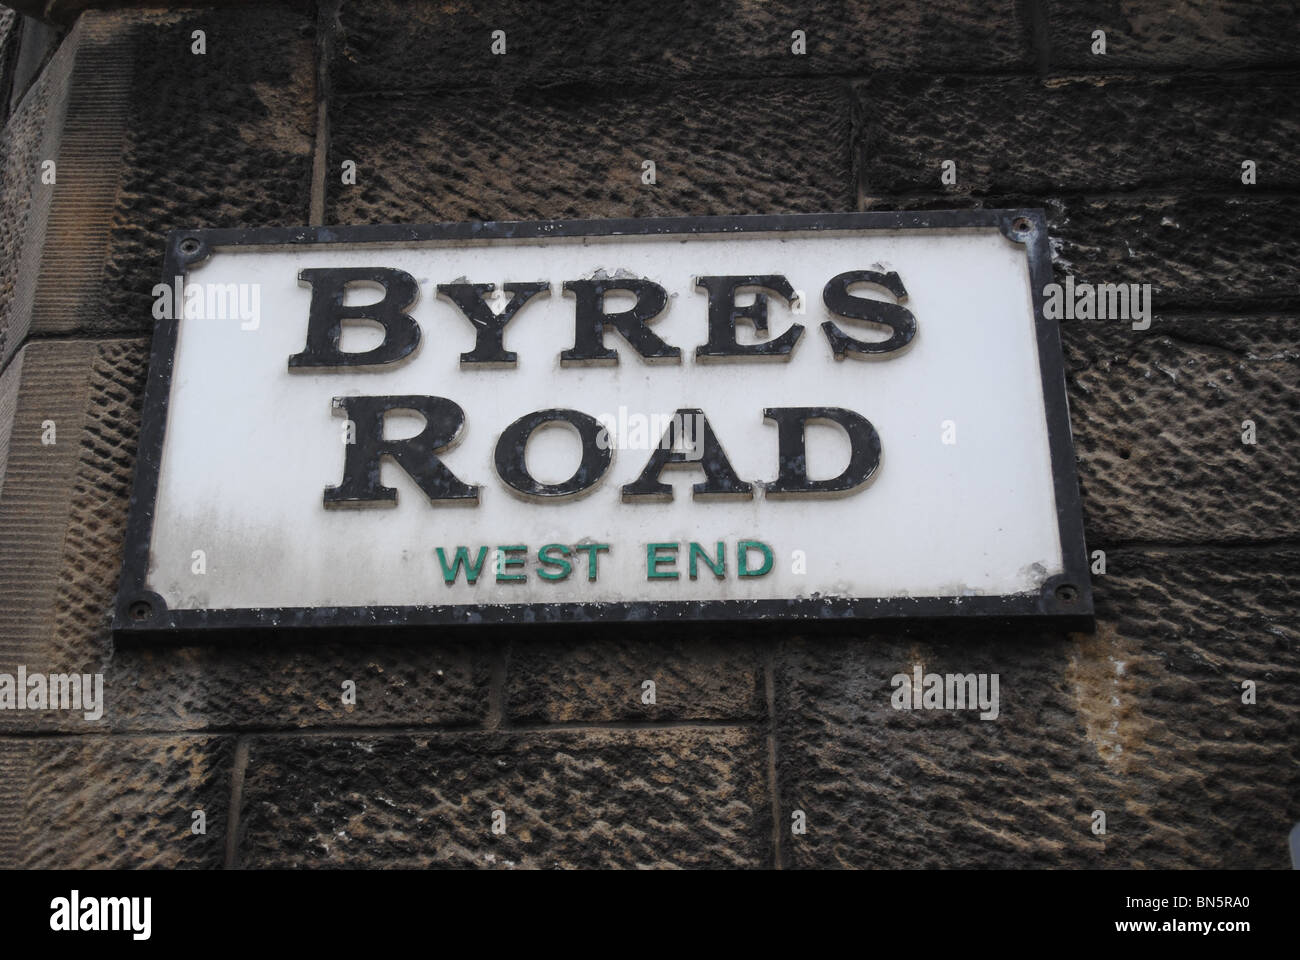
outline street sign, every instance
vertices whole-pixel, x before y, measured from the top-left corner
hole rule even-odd
[[[1051,274],[1045,223],[1040,211],[968,211],[380,227],[181,231],[170,238],[163,279],[153,291],[156,326],[116,629],[141,632],[220,628],[511,623],[599,620],[893,619],[915,617],[1034,617],[1086,628],[1092,612],[1057,329],[1041,308]]]

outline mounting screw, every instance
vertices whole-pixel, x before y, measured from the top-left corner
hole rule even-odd
[[[192,237],[187,237],[182,240],[179,245],[180,251],[185,254],[191,255],[199,251],[201,244],[199,240]]]
[[[148,602],[143,600],[139,600],[132,603],[128,609],[128,615],[133,621],[140,622],[150,619],[153,613],[152,605]]]
[[[1027,234],[1033,231],[1033,224],[1028,218],[1021,216],[1012,221],[1012,228],[1016,233]]]
[[[1056,588],[1055,593],[1056,598],[1063,604],[1068,605],[1074,604],[1078,600],[1079,596],[1077,588],[1073,585],[1069,584],[1061,584]]]

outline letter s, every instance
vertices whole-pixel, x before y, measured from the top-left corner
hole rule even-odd
[[[831,346],[835,359],[839,360],[848,355],[869,359],[901,351],[911,343],[917,332],[917,322],[911,311],[901,305],[908,295],[897,272],[881,273],[870,269],[839,274],[828,282],[823,291],[823,301],[831,314],[891,328],[892,336],[883,341],[863,341],[845,334],[833,321],[823,322],[822,328]],[[900,303],[894,303],[855,296],[849,293],[849,287],[855,284],[869,284],[883,289],[894,296]]]

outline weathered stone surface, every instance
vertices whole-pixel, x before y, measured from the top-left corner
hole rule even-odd
[[[18,52],[18,42],[21,31],[22,19],[16,11],[8,7],[0,7],[0,124],[6,122],[9,116],[9,106],[11,95],[11,88]]]
[[[1124,197],[1066,202],[1063,208],[1049,209],[1049,231],[1054,240],[1055,268],[1059,278],[1068,273],[1088,282],[1152,283],[1155,308],[1166,311],[1178,307],[1222,311],[1300,307],[1300,263],[1292,254],[1300,237],[1300,200],[1293,198],[1193,198],[1179,197],[1141,199]]]
[[[1089,2],[1053,3],[1048,8],[1048,22],[1051,45],[1051,65],[1054,70],[1085,70],[1108,71],[1137,68],[1180,68],[1201,69],[1300,62],[1300,7],[1292,0],[1261,4],[1245,0],[1188,0],[1176,4],[1155,0],[1093,0]],[[1092,55],[1093,30],[1106,31],[1106,55]]]
[[[1041,82],[1023,77],[989,78],[885,74],[858,87],[864,123],[858,146],[862,182],[867,195],[945,191],[982,196],[1023,192],[1051,195],[1176,186],[1193,193],[1226,193],[1293,188],[1300,183],[1300,163],[1293,146],[1300,137],[1300,121],[1292,107],[1300,93],[1300,76],[1256,74],[1214,77],[1098,77]],[[939,178],[944,160],[955,162],[957,183],[946,189]],[[1242,163],[1255,160],[1257,185],[1242,185]]]
[[[1135,331],[1124,321],[1065,321],[1062,326],[1072,426],[1089,545],[1101,546],[1132,540],[1196,542],[1274,540],[1300,535],[1300,479],[1293,466],[1300,437],[1295,398],[1300,386],[1300,318],[1236,318],[1160,317],[1145,331]],[[1254,421],[1257,441],[1253,446],[1242,442],[1244,420]]]
[[[120,564],[146,354],[143,341],[39,341],[25,347],[4,490],[0,500],[0,671],[12,672],[20,665],[39,673],[101,673],[114,656],[108,625]],[[0,711],[0,730],[61,727],[83,733],[88,727],[80,715],[59,712]],[[43,443],[46,423],[53,423],[52,444]]]
[[[30,16],[40,16],[53,23],[70,23],[86,11],[109,10],[124,8],[146,8],[160,6],[155,0],[15,0],[15,5],[22,7]],[[203,6],[211,8],[229,7],[286,6],[305,8],[309,0],[204,0]]]
[[[915,630],[911,637],[865,636],[790,640],[777,663],[778,762],[785,855],[790,866],[955,867],[1037,866],[1282,868],[1287,864],[1286,834],[1300,815],[1300,767],[1295,763],[1300,720],[1300,668],[1294,598],[1300,587],[1300,550],[1173,552],[1113,551],[1106,576],[1094,578],[1100,624],[1096,636],[1021,635],[983,630]],[[928,673],[999,673],[1000,712],[997,720],[980,720],[978,711],[894,710],[891,676],[910,673],[917,663]],[[790,836],[788,817],[798,808],[807,815],[807,835]],[[1242,680],[1255,680],[1259,702],[1249,707],[1241,702]],[[1091,833],[1095,809],[1106,812],[1106,836]]]
[[[94,354],[85,370],[85,415],[79,431],[65,436],[63,442],[76,444],[77,454],[57,585],[52,614],[52,631],[46,646],[48,660],[64,669],[97,670],[99,665],[112,661],[114,652],[108,630],[124,549],[126,523],[148,359],[147,342],[142,340],[81,341],[94,347]]]
[[[735,635],[711,639],[683,635],[666,641],[610,636],[577,641],[572,639],[517,642],[511,646],[507,676],[505,715],[514,723],[546,723],[757,718],[765,713],[761,645],[751,637]],[[655,704],[643,703],[643,682],[654,681]]]
[[[50,155],[57,164],[59,178],[42,201],[45,211],[37,264],[26,285],[25,301],[30,303],[29,330],[41,335],[64,334],[95,329],[102,307],[102,280],[111,217],[120,184],[120,168],[129,111],[127,103],[136,53],[131,42],[133,25],[119,17],[89,16],[74,28],[59,55],[71,57],[71,67],[56,128],[58,150]]]
[[[23,819],[23,796],[26,788],[29,742],[21,739],[0,737],[0,868],[10,868],[18,862],[18,851],[22,841]]]
[[[328,221],[338,223],[412,222],[802,212],[853,210],[854,196],[848,159],[850,98],[841,86],[807,81],[797,85],[763,83],[625,91],[584,88],[505,96],[497,92],[399,98],[343,98],[333,110]],[[338,172],[346,159],[357,162],[357,185],[342,185]],[[655,161],[657,183],[642,184],[642,161]]]
[[[3,497],[4,480],[14,419],[17,411],[18,390],[21,379],[22,358],[23,354],[20,349],[15,355],[12,361],[0,374],[0,497]]]
[[[111,218],[100,310],[77,323],[76,332],[147,332],[153,327],[151,288],[161,280],[164,241],[169,230],[190,227],[295,226],[309,218],[311,158],[315,125],[312,19],[277,6],[260,6],[254,9],[86,15],[104,19],[119,16],[130,28],[120,44],[133,53],[133,65],[126,105],[126,136],[119,189]],[[206,55],[191,54],[194,30],[206,31]]]
[[[9,441],[3,496],[0,500],[0,672],[12,672],[21,664],[36,672],[63,672],[76,669],[85,659],[62,663],[52,638],[57,615],[60,578],[64,570],[64,546],[67,535],[87,399],[89,371],[96,354],[95,346],[84,341],[63,344],[33,343],[24,348],[17,405]],[[18,723],[31,724],[37,719],[29,714],[0,710],[0,730]]]
[[[6,363],[19,348],[29,326],[33,288],[39,263],[49,205],[55,186],[41,183],[43,161],[56,159],[67,87],[75,52],[71,44],[59,52],[30,88],[0,132],[0,365]],[[0,75],[0,100],[7,93]]]
[[[31,869],[148,868],[216,868],[223,865],[234,749],[233,737],[70,737],[0,739],[5,770],[19,770],[24,782],[21,797],[22,825],[12,849],[13,862],[0,864]],[[204,812],[206,833],[193,834],[194,811]]]
[[[8,77],[0,77],[0,82],[5,82],[6,107],[11,112],[29,89],[59,47],[66,33],[65,27],[46,22],[34,17],[26,17],[14,23],[10,48],[11,62],[0,65],[9,73]],[[0,107],[0,116],[4,115],[4,107]]]
[[[431,637],[402,643],[374,643],[371,639],[323,644],[285,638],[246,640],[238,643],[176,649],[156,649],[149,645],[118,649],[106,678],[108,722],[121,729],[267,729],[321,726],[377,727],[381,726],[464,725],[482,722],[487,718],[490,663],[478,645]],[[342,703],[344,681],[356,683],[356,705]]]
[[[253,738],[243,792],[238,861],[248,867],[384,866],[575,867],[730,867],[763,865],[770,847],[771,823],[765,787],[765,740],[750,729],[675,727],[667,730],[603,731],[576,733]],[[505,812],[505,834],[492,833],[493,810]]]
[[[1136,194],[1107,197],[1066,197],[1018,194],[984,198],[954,194],[863,198],[866,209],[1043,208],[1047,215],[1056,281],[1063,283],[1067,274],[1087,283],[1150,283],[1156,311],[1261,312],[1275,310],[1293,311],[1300,306],[1300,266],[1290,252],[1300,238],[1300,200],[1289,196],[1191,196],[1172,193],[1165,195]]]
[[[552,84],[595,81],[629,82],[692,76],[727,77],[810,76],[944,65],[952,71],[980,71],[1027,67],[1031,59],[1026,33],[1015,5],[966,0],[932,8],[901,0],[862,5],[816,0],[809,2],[733,0],[708,5],[680,0],[607,0],[537,4],[518,0],[499,0],[470,4],[360,0],[345,0],[341,8],[339,51],[333,69],[341,89],[349,91]],[[806,55],[792,54],[794,30],[805,31]],[[492,53],[493,31],[505,31],[506,54]]]
[[[163,243],[168,230],[186,226],[255,226],[304,223],[309,214],[310,173],[315,119],[311,18],[276,7],[255,10],[178,13],[86,13],[5,131],[6,174],[0,204],[0,356],[12,351],[29,329],[40,335],[105,335],[148,332],[152,324],[152,288],[161,278]],[[40,183],[42,160],[57,162],[57,183]],[[203,30],[206,54],[191,53],[197,30]]]

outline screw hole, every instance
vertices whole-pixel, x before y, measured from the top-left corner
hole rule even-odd
[[[179,247],[182,253],[189,254],[194,254],[200,249],[201,243],[195,238],[189,237],[182,240]]]
[[[141,600],[131,604],[128,610],[128,614],[133,621],[139,622],[147,620],[152,616],[153,612],[152,606],[146,601]]]
[[[1077,602],[1078,598],[1078,591],[1075,586],[1068,584],[1062,584],[1056,588],[1055,595],[1060,602],[1068,605]]]
[[[1027,233],[1031,232],[1033,225],[1029,219],[1025,217],[1017,217],[1012,223],[1013,230],[1018,233]]]

